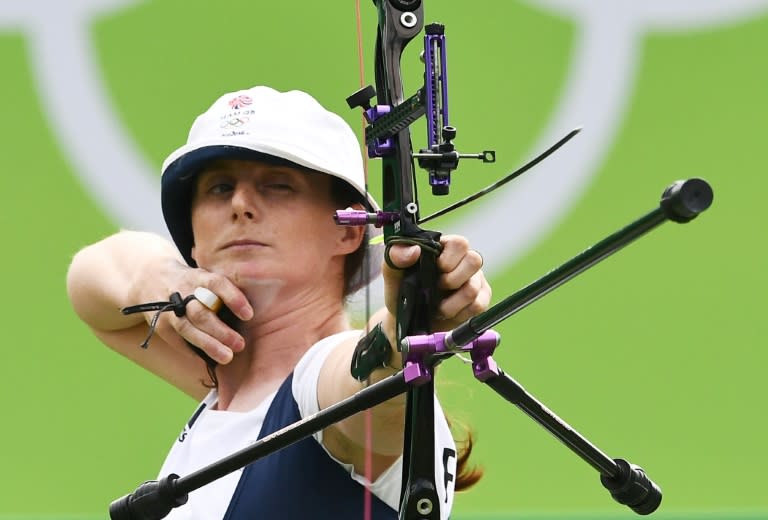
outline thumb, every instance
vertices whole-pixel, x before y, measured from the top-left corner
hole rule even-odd
[[[415,245],[393,244],[389,249],[388,253],[390,262],[398,269],[406,269],[414,265],[420,256],[421,252],[421,248],[419,246]],[[390,269],[393,267],[388,265]]]
[[[386,307],[393,315],[396,311],[398,294],[400,285],[404,272],[403,270],[414,265],[418,260],[421,254],[421,248],[416,245],[393,244],[389,249],[388,254],[389,262],[384,262],[382,270],[382,274],[384,282],[385,302]]]

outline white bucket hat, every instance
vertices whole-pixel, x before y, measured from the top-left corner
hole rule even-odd
[[[341,117],[327,110],[308,94],[300,91],[280,92],[264,85],[223,95],[204,113],[197,117],[192,126],[186,143],[172,153],[162,164],[161,197],[163,214],[172,238],[188,265],[197,266],[191,256],[193,241],[190,210],[195,177],[208,162],[217,159],[234,159],[253,160],[302,167],[334,176],[349,184],[360,196],[360,202],[366,205],[369,211],[376,211],[379,207],[366,190],[360,146],[354,133]],[[382,255],[381,247],[367,245],[364,266],[368,266],[367,276],[360,272],[355,273],[350,285],[353,291],[359,289],[379,274]],[[368,238],[381,233],[369,225]]]

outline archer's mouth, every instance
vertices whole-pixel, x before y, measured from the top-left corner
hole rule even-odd
[[[245,249],[258,248],[267,246],[267,244],[256,240],[244,239],[238,239],[240,240],[235,240],[225,243],[221,248],[222,250],[227,249]]]

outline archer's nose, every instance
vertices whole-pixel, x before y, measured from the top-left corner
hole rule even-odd
[[[241,218],[252,220],[256,219],[260,213],[259,206],[259,194],[256,189],[243,183],[238,183],[235,188],[231,199],[232,207],[232,216],[233,220],[237,220]]]

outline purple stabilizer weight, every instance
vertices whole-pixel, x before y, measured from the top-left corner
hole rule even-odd
[[[367,146],[368,154],[369,158],[379,158],[391,154],[394,149],[394,143],[392,138],[390,137],[383,139],[376,139]],[[384,115],[388,114],[391,110],[391,106],[387,105],[377,105],[364,111],[364,118],[370,123],[372,123]]]
[[[425,357],[431,355],[442,355],[460,352],[470,352],[473,360],[473,371],[476,378],[483,381],[494,375],[499,375],[498,368],[494,360],[490,357],[500,342],[500,335],[492,330],[488,330],[465,345],[458,345],[453,341],[451,332],[439,332],[427,335],[408,336],[401,341],[401,350],[406,353],[406,369],[411,362],[423,369]],[[414,376],[424,377],[417,369],[413,369]],[[410,383],[406,374],[406,381]],[[428,376],[431,377],[431,370]]]
[[[399,220],[399,214],[395,212],[390,212],[378,211],[374,213],[370,213],[362,210],[354,210],[348,209],[346,210],[338,210],[335,212],[334,219],[338,225],[354,226],[371,224],[378,228],[388,224],[392,224]]]

